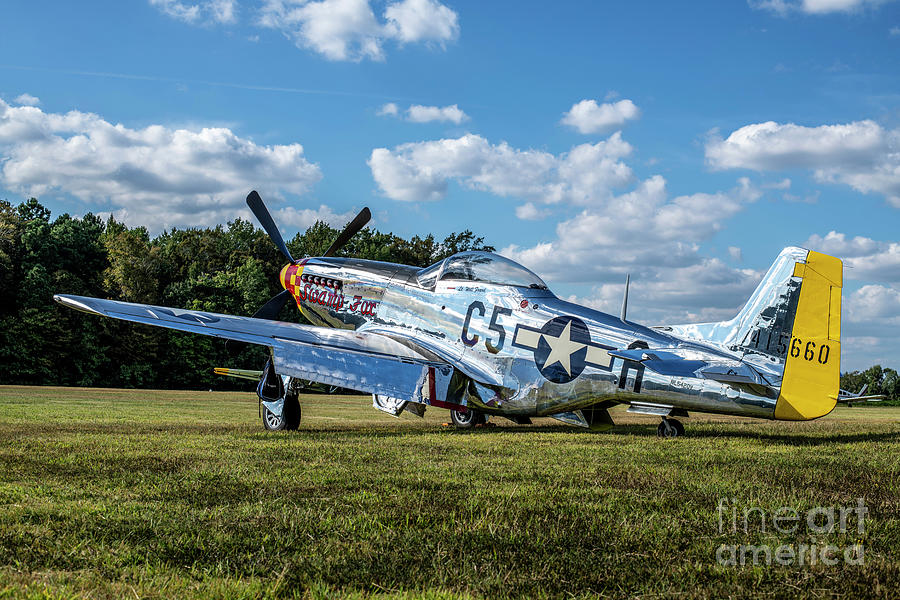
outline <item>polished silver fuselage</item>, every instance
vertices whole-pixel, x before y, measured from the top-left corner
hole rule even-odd
[[[474,395],[482,401],[469,407],[487,413],[514,416],[556,415],[607,402],[628,403],[639,412],[664,415],[683,409],[772,419],[777,397],[757,387],[736,385],[690,375],[664,375],[646,368],[638,361],[609,355],[618,349],[671,352],[689,360],[694,351],[706,358],[719,355],[724,361],[742,361],[742,356],[719,345],[680,337],[660,328],[651,328],[560,299],[548,290],[461,280],[437,280],[431,288],[420,285],[413,267],[353,259],[306,259],[282,274],[282,284],[291,290],[300,309],[313,324],[383,334],[405,344],[414,343],[417,351],[433,352],[435,358],[466,366],[474,381],[481,370],[503,381],[492,393]]]

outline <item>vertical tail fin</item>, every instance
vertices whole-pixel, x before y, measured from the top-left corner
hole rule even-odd
[[[775,419],[790,420],[805,420],[819,417],[829,413],[835,406],[839,393],[841,346],[840,337],[841,313],[842,264],[839,259],[810,250],[805,263],[797,263],[793,274],[802,280],[798,305],[791,333],[791,339],[786,360],[781,390],[774,413]]]
[[[780,383],[780,390],[773,417],[784,420],[808,420],[828,414],[834,408],[839,391],[842,264],[839,259],[813,251],[790,246],[781,252],[746,304],[734,318],[718,323],[673,326],[673,333],[721,345],[731,351],[741,353],[744,361],[756,367],[775,384]]]

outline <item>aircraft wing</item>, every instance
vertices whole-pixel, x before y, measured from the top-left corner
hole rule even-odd
[[[69,295],[55,295],[54,300],[63,305],[88,313],[139,323],[271,347],[278,373],[321,383],[412,401],[438,404],[443,390],[447,389],[454,365],[429,357],[389,337],[375,333],[350,331],[245,317]]]

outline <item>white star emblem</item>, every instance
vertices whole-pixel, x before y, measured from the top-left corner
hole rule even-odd
[[[588,346],[582,343],[576,342],[571,339],[571,328],[572,322],[570,319],[558,337],[549,336],[545,332],[542,336],[549,346],[551,351],[547,357],[541,370],[543,370],[557,362],[561,365],[569,376],[571,376],[571,366],[570,361],[571,355]]]

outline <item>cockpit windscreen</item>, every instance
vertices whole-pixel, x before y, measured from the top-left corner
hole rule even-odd
[[[417,279],[422,286],[430,288],[434,287],[436,279],[479,282],[524,287],[536,289],[547,289],[546,285],[537,275],[517,263],[502,256],[487,252],[463,252],[452,256],[420,271]]]

